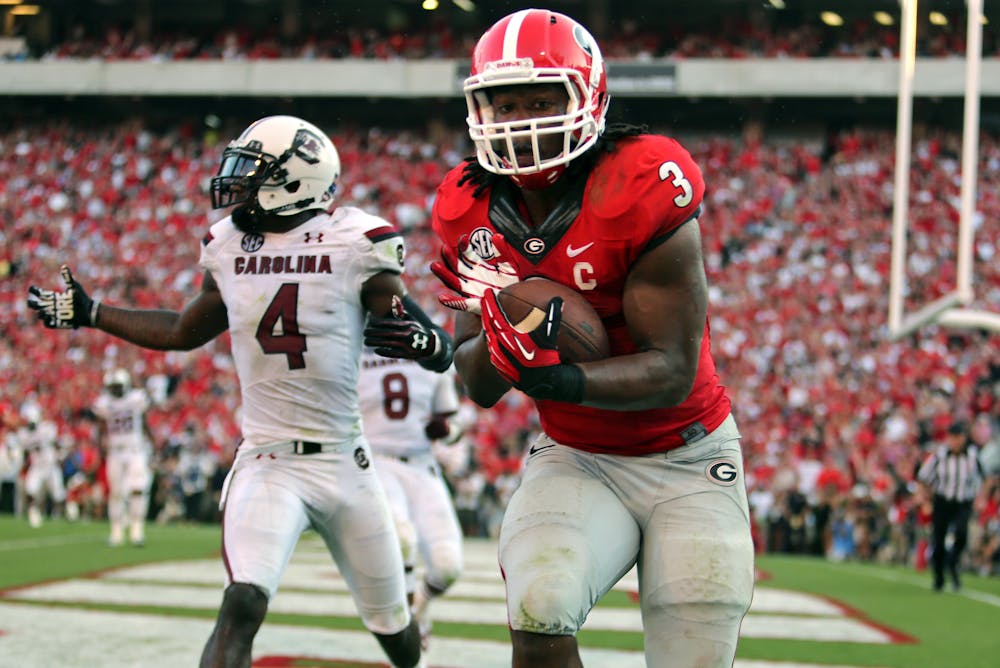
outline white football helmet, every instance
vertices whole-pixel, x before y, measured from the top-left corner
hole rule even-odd
[[[286,216],[310,209],[325,209],[332,199],[341,168],[338,152],[328,136],[311,123],[292,116],[271,116],[257,120],[224,150],[217,175],[212,178],[210,188],[213,209],[248,202],[262,212]]]
[[[596,40],[584,27],[569,17],[549,10],[525,9],[506,16],[493,25],[479,40],[473,53],[470,76],[463,82],[468,111],[467,123],[480,165],[492,173],[510,176],[517,185],[527,188],[544,188],[560,177],[569,162],[589,149],[598,139],[604,128],[609,99],[605,64]],[[564,86],[568,97],[568,109],[562,114],[510,122],[497,122],[491,102],[491,89],[524,84],[555,84]],[[562,150],[554,157],[542,157],[539,139],[550,134],[562,138]],[[520,166],[514,149],[516,141],[529,139],[533,148],[533,164]]]
[[[131,388],[131,380],[130,375],[126,369],[119,368],[112,371],[107,372],[104,377],[104,385],[111,394],[118,397],[124,396]]]
[[[35,427],[42,421],[42,415],[40,407],[34,403],[26,403],[21,406],[20,414],[23,420],[31,428]]]

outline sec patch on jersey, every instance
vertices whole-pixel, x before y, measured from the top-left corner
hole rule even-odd
[[[598,314],[586,299],[578,292],[569,287],[543,277],[532,277],[506,287],[497,294],[498,303],[512,323],[520,323],[535,309],[545,310],[553,297],[563,298],[562,317],[557,342],[561,360],[566,363],[595,361],[608,357],[610,350],[607,332]]]

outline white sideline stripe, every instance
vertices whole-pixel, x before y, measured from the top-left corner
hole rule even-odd
[[[215,610],[221,602],[222,590],[178,585],[170,587],[156,585],[120,583],[88,579],[56,582],[10,592],[6,598],[40,602],[62,602],[96,604],[142,605]],[[741,633],[743,637],[768,638],[793,638],[882,644],[890,642],[890,638],[878,629],[846,617],[800,617],[750,613],[744,618]],[[284,592],[280,591],[269,605],[269,612],[276,613],[355,617],[357,613],[353,600],[347,595],[331,593]],[[503,626],[507,624],[506,606],[500,601],[471,602],[451,600],[446,597],[433,603],[432,618],[445,622],[459,622]],[[585,624],[585,629],[638,632],[642,629],[639,608],[596,607],[590,614]]]
[[[90,535],[69,535],[65,536],[55,536],[35,538],[14,539],[10,540],[0,541],[0,552],[41,548],[46,547],[87,543],[97,543],[106,541],[106,537]]]
[[[733,668],[852,668],[854,667],[841,665],[819,664],[791,662],[775,662],[759,660],[745,660],[737,659]]]
[[[140,581],[144,584],[158,584],[164,586],[175,586],[178,580],[187,584],[224,586],[224,570],[219,560],[198,560],[154,563],[119,569],[103,574],[101,578],[107,582]],[[842,610],[835,605],[818,597],[798,592],[759,587],[755,590],[751,613],[770,613],[807,615],[842,616]],[[296,589],[323,592],[348,593],[347,585],[329,560],[323,564],[304,564],[299,562],[296,554],[296,560],[289,565],[280,583],[279,596]],[[471,571],[467,569],[449,591],[444,600],[459,598],[491,599],[497,602],[505,601],[505,589],[497,571]],[[633,592],[637,586],[623,579],[614,589]]]
[[[100,666],[104,668],[174,668],[179,665],[197,665],[201,649],[212,628],[212,621],[115,612],[82,611],[5,604],[0,601],[0,628],[5,632],[2,643],[5,658],[20,668],[49,668],[54,665],[64,665],[67,658],[72,656],[75,665]],[[289,655],[295,647],[295,654],[330,660],[384,661],[384,656],[371,636],[363,632],[302,628],[265,623],[255,639],[254,657]],[[508,668],[510,659],[509,643],[501,642],[435,637],[427,653],[428,663],[435,668],[463,668],[472,665],[482,668]],[[642,653],[582,647],[581,654],[587,668],[643,668],[645,664]],[[733,668],[849,668],[853,667],[737,659]]]
[[[925,577],[878,570],[852,567],[846,564],[834,564],[841,570],[848,571],[854,575],[862,575],[896,583],[909,584],[924,589],[930,589],[931,582],[929,576]],[[963,587],[959,592],[950,594],[964,597],[996,607],[1000,607],[1000,596]]]

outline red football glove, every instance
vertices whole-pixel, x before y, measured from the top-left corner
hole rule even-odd
[[[498,291],[520,280],[515,265],[512,261],[513,254],[501,234],[492,234],[492,248],[482,249],[490,257],[484,258],[470,246],[468,234],[459,238],[458,247],[443,246],[441,250],[441,260],[433,262],[430,267],[432,272],[450,289],[458,294],[445,293],[438,296],[439,303],[454,310],[481,313],[480,301],[486,291],[490,289]]]
[[[583,397],[583,371],[575,365],[561,365],[557,344],[557,337],[561,321],[562,297],[553,297],[544,312],[534,308],[520,323],[511,323],[498,302],[494,291],[488,289],[482,298],[482,320],[491,362],[501,376],[515,387],[536,399],[546,399],[579,403]]]

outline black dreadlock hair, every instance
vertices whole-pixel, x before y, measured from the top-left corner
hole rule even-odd
[[[614,151],[619,140],[648,133],[648,126],[625,123],[615,123],[608,126],[592,147],[581,156],[570,162],[562,178],[574,178],[579,175],[589,173],[601,156]],[[457,186],[470,184],[475,187],[473,197],[478,198],[485,194],[494,184],[507,177],[489,172],[480,165],[476,156],[467,156],[465,160],[465,167]]]

